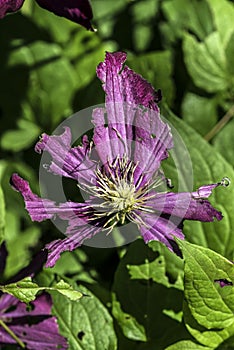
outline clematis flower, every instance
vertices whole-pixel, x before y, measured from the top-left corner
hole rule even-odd
[[[8,294],[3,294],[0,298],[0,320],[1,324],[0,331],[0,344],[9,344],[26,345],[28,350],[53,350],[56,348],[64,350],[68,348],[66,341],[58,332],[58,326],[55,317],[52,317],[51,312],[52,301],[50,296],[46,293],[39,296],[36,300],[31,303],[32,309],[30,310],[27,305],[21,302],[16,298]]]
[[[39,197],[32,192],[28,183],[17,174],[13,174],[11,181],[13,188],[23,195],[26,207],[32,220],[39,221],[51,219],[55,216],[68,221],[65,239],[53,241],[46,246],[48,253],[47,266],[53,266],[63,251],[72,250],[79,246],[87,239],[103,231],[109,234],[115,226],[124,225],[130,222],[136,224],[145,242],[157,240],[163,243],[171,250],[175,249],[175,236],[183,240],[182,225],[183,219],[208,222],[222,219],[222,214],[214,208],[207,199],[218,185],[225,185],[225,180],[218,183],[203,186],[191,193],[176,193],[160,190],[160,184],[169,182],[162,174],[160,167],[161,162],[168,157],[168,150],[173,147],[171,130],[168,124],[162,121],[157,103],[160,98],[160,92],[156,92],[150,84],[128,67],[124,65],[126,60],[126,54],[121,52],[107,53],[104,61],[97,68],[97,76],[103,83],[103,88],[106,95],[105,108],[96,108],[93,112],[94,135],[91,143],[85,135],[81,146],[71,147],[71,131],[67,126],[62,134],[49,136],[45,133],[35,147],[36,153],[48,152],[52,159],[47,170],[55,175],[67,177],[76,181],[86,197],[83,203],[68,201],[58,205],[51,200]]]
[[[93,30],[92,26],[90,22],[93,16],[91,6],[89,0],[59,0],[55,1],[43,0],[36,0],[39,5],[43,8],[50,11],[59,16],[61,16],[80,24],[89,30]],[[2,18],[8,13],[17,12],[22,6],[25,0],[0,0],[0,18]]]

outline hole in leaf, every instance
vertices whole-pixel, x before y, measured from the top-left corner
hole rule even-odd
[[[220,287],[222,288],[226,286],[233,286],[233,285],[232,281],[230,281],[226,279],[215,279],[214,281],[215,283],[219,283]]]
[[[85,334],[83,331],[80,331],[77,336],[78,338],[78,339],[82,340]]]

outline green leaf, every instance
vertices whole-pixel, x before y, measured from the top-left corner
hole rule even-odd
[[[185,275],[185,296],[193,316],[202,326],[209,328],[223,328],[228,326],[234,322],[234,290],[233,286],[221,287],[217,281],[218,280],[226,280],[232,282],[234,286],[234,264],[217,253],[209,249],[192,244],[185,241],[179,241],[179,245],[182,250],[185,261],[185,267],[184,271]]]
[[[172,345],[171,345],[164,350],[211,350],[215,348],[205,347],[200,345],[192,341],[188,340],[182,340],[184,341],[180,341]]]
[[[116,300],[116,296],[113,292],[112,309],[112,313],[115,318],[120,325],[122,329],[125,336],[129,339],[145,342],[147,341],[145,330],[143,325],[139,324],[135,318],[131,315],[126,313],[121,309],[121,304]]]
[[[216,150],[233,166],[234,166],[234,160],[233,156],[234,142],[233,134],[234,120],[232,119],[224,126],[214,138],[213,140],[213,144]]]
[[[159,242],[150,242],[150,247],[154,246],[154,250],[158,249],[161,254],[156,258],[152,262],[145,258],[144,264],[136,265],[126,265],[129,272],[131,279],[148,280],[152,280],[157,283],[161,284],[168,288],[172,287],[183,291],[183,281],[182,264],[182,260],[178,258],[175,254],[171,253],[171,252],[164,257],[164,247],[161,247]],[[173,261],[180,260],[181,264],[181,270],[178,270],[178,275],[176,280],[171,283],[167,275],[167,262]]]
[[[16,47],[10,56],[8,63],[9,68],[18,67],[19,65],[23,66],[27,73],[28,84],[27,87],[27,96],[34,108],[34,112],[40,125],[47,124],[49,115],[51,121],[56,125],[64,115],[71,113],[71,102],[73,97],[75,85],[75,74],[74,69],[68,60],[64,58],[62,50],[59,45],[49,43],[41,41],[37,41],[25,46]]]
[[[192,316],[197,323],[204,328],[202,338],[196,330],[192,331],[192,328],[188,326],[188,328],[196,339],[205,345],[218,346],[224,340],[234,334],[234,264],[215,252],[209,249],[191,244],[185,241],[177,241],[182,251],[185,261],[185,267],[184,271],[185,275],[185,296],[188,308]],[[219,281],[222,280],[227,281],[233,284],[221,287]],[[216,329],[216,336],[214,329]]]
[[[227,69],[229,73],[233,76],[234,76],[234,67],[233,63],[234,51],[234,32],[233,32],[227,45],[225,49],[226,58],[227,64]],[[233,93],[233,86],[232,88],[232,95]]]
[[[153,39],[154,32],[152,29],[152,24],[155,19],[155,15],[158,10],[159,1],[155,0],[145,0],[144,2],[136,1],[130,9],[131,16],[133,17],[134,27],[132,31],[133,37],[134,47],[136,51],[146,51],[150,44]]]
[[[78,303],[70,300],[58,294],[52,293],[53,301],[52,313],[57,317],[60,331],[63,336],[66,337],[69,343],[69,349],[84,350],[84,349],[95,350],[113,350],[117,349],[117,344],[116,337],[113,326],[113,321],[107,310],[103,305],[89,290],[82,286],[78,286],[80,291],[88,297],[82,298]]]
[[[161,256],[165,257],[160,249],[153,249],[144,244],[143,240],[139,239],[130,245],[125,255],[121,260],[115,275],[113,289],[114,297],[113,314],[122,330],[123,334],[130,339],[139,341],[140,340],[146,343],[145,348],[153,349],[160,345],[160,349],[168,346],[171,342],[181,340],[187,334],[185,329],[178,319],[173,318],[168,314],[168,310],[173,311],[175,315],[182,310],[182,292],[175,288],[170,288],[166,287],[161,283],[165,283],[166,277],[160,277],[160,283],[155,283],[151,277],[153,272],[148,274],[145,270],[143,275],[138,271],[142,272],[142,267],[146,259],[152,263]],[[170,278],[171,284],[176,283],[177,278],[167,270],[167,277]],[[139,279],[132,279],[129,270],[129,265],[136,267],[130,271],[136,273]],[[178,270],[174,265],[174,268],[178,275]],[[171,268],[173,265],[173,258],[171,261]],[[168,262],[171,258],[164,259]],[[154,326],[160,325],[159,329]]]
[[[188,71],[196,85],[201,88],[208,92],[215,93],[226,90],[232,82],[230,76],[227,71],[226,62],[226,58],[224,48],[220,37],[218,32],[214,32],[206,37],[203,42],[198,42],[195,37],[189,34],[184,34],[183,48],[184,54],[184,58]]]
[[[1,244],[5,237],[4,235],[5,223],[5,205],[4,196],[1,185],[0,186],[0,244]],[[1,176],[0,179],[1,181]]]
[[[30,248],[35,247],[38,242],[40,235],[40,229],[35,226],[28,227],[25,231],[21,231],[19,227],[19,219],[12,211],[8,210],[6,216],[6,224],[5,235],[6,245],[8,253],[7,257],[6,266],[4,272],[4,278],[6,279],[12,276],[18,272],[22,268],[26,267],[30,260],[31,256]]]
[[[95,19],[96,27],[101,36],[106,38],[107,37],[111,36],[115,22],[118,20],[119,16],[118,16],[126,7],[126,0],[117,0],[113,2],[108,1],[104,0],[93,0],[92,5],[93,11],[95,15]]]
[[[231,325],[224,328],[218,329],[220,328],[208,329],[200,325],[193,317],[191,314],[191,312],[188,307],[187,303],[185,301],[183,309],[184,317],[184,321],[188,330],[195,340],[196,339],[200,344],[217,349],[223,350],[227,348],[226,347],[222,347],[223,342],[227,342],[230,340],[229,339],[233,338],[234,332],[234,323],[230,324]],[[231,349],[228,345],[227,350],[232,350]]]
[[[52,37],[52,41],[62,43],[62,44],[67,42],[70,40],[72,31],[77,30],[86,30],[82,28],[77,28],[77,24],[73,22],[62,17],[56,16],[50,11],[46,11],[35,2],[27,3],[28,6],[23,5],[22,12],[29,17],[36,24],[41,28],[49,35]]]
[[[0,144],[3,149],[13,151],[15,152],[20,151],[27,148],[31,146],[38,137],[40,135],[41,131],[40,127],[26,120],[21,119],[18,123],[19,129],[17,130],[9,130],[5,132],[1,140],[1,144]]]
[[[175,37],[180,38],[183,36],[183,31],[186,30],[192,31],[195,34],[202,40],[213,31],[213,23],[212,14],[206,1],[202,1],[192,0],[188,2],[187,0],[170,0],[162,3],[162,8],[165,15],[167,19],[169,24],[171,37]]]
[[[234,19],[234,5],[232,2],[224,0],[207,0],[210,6],[211,12],[212,10],[215,25],[219,33],[220,38],[224,47],[226,47],[227,44],[230,39],[231,36],[234,31],[233,23]]]
[[[62,280],[61,279],[58,283],[51,287],[41,287],[37,285],[39,284],[34,283],[30,277],[27,277],[22,280],[18,282],[2,286],[0,286],[1,291],[12,295],[17,298],[21,301],[27,303],[31,302],[31,301],[35,300],[37,293],[41,291],[56,291],[65,296],[71,300],[76,301],[80,299],[84,295],[79,291],[75,290],[67,283]]]
[[[64,275],[72,276],[73,281],[74,281],[78,280],[79,282],[83,281],[87,283],[94,283],[95,280],[91,277],[92,272],[94,274],[95,272],[91,270],[87,271],[87,270],[84,266],[85,263],[87,263],[87,257],[85,253],[80,249],[77,249],[72,252],[64,252],[56,263],[56,265],[52,268],[50,268],[50,272],[61,276]]]
[[[187,93],[184,98],[182,105],[182,115],[184,120],[199,133],[203,136],[207,134],[216,123],[218,118],[217,115],[217,103],[216,99],[202,97],[193,93]]]
[[[183,183],[187,185],[188,179],[193,181],[193,189],[187,188],[189,191],[198,189],[200,186],[219,182],[225,176],[234,179],[234,172],[232,167],[218,152],[190,127],[180,119],[175,117],[169,111],[164,109],[163,115],[166,116],[178,132],[186,146],[190,155],[193,168],[193,173],[186,173],[187,166],[184,162],[184,156],[175,151],[178,157],[178,161],[181,165],[183,170],[183,165],[186,166],[184,171],[179,174]],[[234,192],[234,185],[225,188],[221,187],[215,189],[209,199],[216,209],[220,210],[224,216],[222,220],[209,223],[204,223],[197,221],[191,221],[185,220],[184,225],[184,231],[186,239],[193,243],[207,247],[217,252],[231,260],[234,255],[234,238],[233,234],[234,228],[233,204]],[[175,167],[170,158],[162,165],[169,175]],[[173,177],[170,176],[173,183]]]
[[[140,74],[156,88],[160,88],[162,90],[163,98],[168,104],[172,103],[174,96],[174,86],[172,76],[173,72],[172,59],[172,55],[170,51],[159,51],[151,53],[143,54],[137,56],[129,57],[127,63],[133,70]]]

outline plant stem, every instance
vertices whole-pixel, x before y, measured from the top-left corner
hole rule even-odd
[[[13,333],[15,332],[12,332],[10,328],[1,320],[0,321],[0,326],[2,326],[9,335],[19,344],[21,348],[25,348],[25,344]]]
[[[232,106],[226,113],[218,123],[204,136],[205,140],[209,141],[223,128],[234,115],[234,105],[232,105]]]

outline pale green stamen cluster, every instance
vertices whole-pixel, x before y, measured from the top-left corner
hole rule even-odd
[[[138,214],[133,210],[138,210],[148,212],[153,212],[152,208],[146,205],[146,201],[154,197],[156,195],[149,195],[149,192],[152,188],[152,186],[146,185],[140,186],[144,175],[141,175],[136,183],[134,181],[134,176],[137,166],[124,155],[122,158],[117,157],[114,162],[108,162],[105,170],[101,171],[100,169],[96,169],[96,180],[97,182],[95,186],[88,186],[86,185],[82,187],[83,190],[98,199],[98,203],[91,205],[95,210],[94,214],[90,220],[94,220],[99,218],[108,218],[103,227],[110,231],[119,223],[124,224],[126,220],[132,221],[138,224],[144,224]]]

